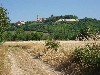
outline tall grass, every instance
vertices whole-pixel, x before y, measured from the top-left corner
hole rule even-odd
[[[20,50],[22,49],[26,51],[33,57],[34,57],[38,56],[39,58],[40,59],[45,62],[49,64],[54,67],[55,67],[56,70],[59,70],[65,73],[65,75],[70,74],[68,75],[91,75],[92,72],[92,75],[95,75],[96,72],[100,73],[98,72],[99,68],[97,68],[97,66],[93,66],[96,68],[92,68],[94,67],[90,65],[93,65],[98,62],[98,65],[99,65],[98,59],[99,61],[99,52],[98,52],[100,49],[100,45],[96,44],[91,44],[94,42],[92,41],[65,41],[59,41],[59,46],[60,44],[59,48],[57,45],[56,50],[47,50],[45,45],[45,41],[34,41],[32,42],[13,42],[15,43],[11,42],[11,43],[9,42],[4,44],[4,46],[7,46],[5,47],[1,46],[0,49],[1,53],[0,51],[0,57],[1,55],[0,60],[1,58],[0,63],[3,64],[2,62],[5,55],[5,52],[7,52],[2,50],[6,50],[10,47],[13,47],[11,48],[16,49],[16,47]],[[2,70],[3,66],[1,64],[0,68],[1,67],[0,69]],[[95,62],[95,55],[97,59]],[[51,42],[50,45],[52,44]],[[88,45],[86,44],[89,43]],[[81,46],[80,48],[78,47]],[[91,61],[92,59],[92,63]],[[96,75],[98,75],[97,73]],[[88,63],[90,64],[87,64]],[[91,70],[88,70],[89,69]],[[87,73],[88,71],[88,74]]]

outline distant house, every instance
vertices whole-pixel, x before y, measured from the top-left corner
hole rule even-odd
[[[25,21],[19,21],[15,23],[19,26],[20,25],[24,25],[25,23]]]
[[[38,17],[37,22],[42,22],[46,20],[46,18],[39,18]]]
[[[46,18],[39,18],[38,14],[37,17],[37,22],[42,22],[46,20]]]
[[[57,21],[55,22],[62,22],[60,21],[69,22],[80,21],[78,19],[60,19]]]

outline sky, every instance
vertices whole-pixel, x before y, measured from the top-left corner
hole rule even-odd
[[[40,18],[45,18],[49,17],[53,14],[54,16],[67,15],[75,15],[79,17],[80,19],[85,17],[92,18],[100,19],[100,0],[0,0],[0,4],[4,5],[2,6],[4,7],[8,10],[9,14],[8,15],[11,21],[11,22],[24,21],[32,21],[36,20],[37,16],[38,14]]]

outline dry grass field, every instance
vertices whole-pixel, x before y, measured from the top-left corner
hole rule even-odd
[[[5,66],[5,62],[9,63],[9,61],[6,57],[7,53],[12,52],[14,52],[13,55],[11,54],[13,57],[15,53],[16,55],[16,51],[20,52],[19,53],[19,54],[17,52],[17,57],[18,55],[22,54],[23,56],[25,55],[24,52],[28,53],[32,58],[37,58],[41,61],[43,61],[43,62],[48,64],[52,66],[51,67],[55,68],[60,65],[60,64],[65,62],[66,60],[70,58],[71,55],[75,49],[75,48],[79,47],[83,47],[88,43],[100,43],[100,41],[58,41],[60,45],[60,46],[57,51],[53,50],[47,50],[45,46],[45,41],[22,41],[18,42],[5,42],[4,44],[0,45],[0,75],[6,75],[3,73],[7,73],[5,74],[10,75],[9,72],[10,70],[9,66],[8,68]],[[27,58],[29,58],[25,56],[25,58],[22,59],[26,60],[28,59],[24,59]],[[39,75],[44,75],[46,74],[42,74],[42,73]],[[18,75],[23,75],[24,74],[20,74]],[[57,75],[55,74],[50,74],[53,75]],[[29,64],[31,63],[29,62],[28,62]],[[6,65],[10,66],[9,65],[9,64]],[[27,53],[26,55],[28,56]],[[19,57],[18,59],[20,59]],[[13,75],[12,73],[11,75]],[[17,75],[19,74],[15,74]],[[26,73],[25,75],[27,75]],[[31,75],[30,73],[29,75]],[[36,75],[35,73],[34,75]]]

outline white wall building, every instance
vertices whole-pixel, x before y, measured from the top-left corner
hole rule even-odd
[[[66,21],[64,22],[69,22],[80,21],[77,19],[60,19],[57,21],[56,22]]]
[[[18,25],[24,25],[25,23],[25,21],[19,21],[15,23]]]

